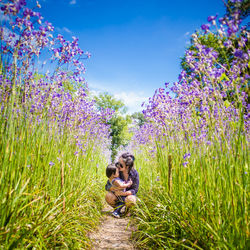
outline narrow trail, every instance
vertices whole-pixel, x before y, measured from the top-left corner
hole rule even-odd
[[[103,215],[102,221],[97,231],[91,233],[89,236],[93,243],[91,250],[106,249],[112,249],[121,250],[125,249],[130,250],[134,250],[136,249],[133,245],[132,241],[130,239],[132,233],[135,229],[135,227],[131,226],[130,219],[129,217],[115,218],[111,215],[111,211],[113,211],[112,207],[107,205],[102,211]]]

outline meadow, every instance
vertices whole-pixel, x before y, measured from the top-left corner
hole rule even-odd
[[[54,25],[43,20],[39,12],[39,4],[34,8],[28,8],[24,0],[17,1],[1,1],[1,10],[5,16],[5,23],[0,29],[1,46],[0,61],[0,102],[1,106],[0,121],[0,199],[0,246],[6,249],[24,249],[28,248],[49,249],[55,248],[86,249],[90,247],[88,232],[94,230],[98,225],[104,200],[105,168],[110,160],[110,126],[108,122],[114,111],[107,109],[97,109],[84,80],[84,61],[91,56],[79,48],[77,38],[67,42],[62,35],[54,34]],[[201,32],[192,35],[191,45],[187,50],[182,62],[183,68],[178,81],[172,85],[167,83],[165,88],[159,88],[145,106],[143,113],[146,120],[143,125],[131,128],[133,136],[126,150],[133,153],[136,159],[135,164],[140,176],[139,202],[134,217],[139,229],[134,236],[140,249],[246,249],[249,242],[249,64],[249,31],[241,23],[238,5],[241,1],[236,1],[234,11],[220,19],[216,16],[207,17],[209,24],[201,25]],[[48,67],[40,61],[44,58],[51,62]]]
[[[179,76],[179,80],[171,88],[168,82],[165,88],[159,88],[146,106],[143,112],[148,122],[136,131],[130,146],[135,153],[143,187],[141,193],[143,200],[138,210],[137,222],[140,226],[136,236],[140,239],[140,247],[164,248],[225,249],[246,249],[249,242],[249,94],[249,33],[241,22],[239,9],[237,7],[234,12],[221,18],[214,16],[207,17],[209,23],[201,26],[202,32],[193,34],[190,46],[183,59],[183,69]]]

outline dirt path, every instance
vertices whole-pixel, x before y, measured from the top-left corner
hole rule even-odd
[[[136,249],[133,245],[130,239],[132,232],[132,231],[136,229],[130,225],[130,221],[129,217],[125,217],[117,219],[112,216],[111,216],[110,212],[114,210],[111,207],[107,206],[102,211],[104,215],[101,223],[98,230],[94,232],[89,235],[93,242],[93,245],[91,249],[95,250],[100,249],[117,249],[121,250],[125,249],[130,250],[134,250]]]

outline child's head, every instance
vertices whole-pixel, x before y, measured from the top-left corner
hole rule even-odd
[[[118,177],[119,173],[119,169],[117,168],[116,164],[109,164],[106,169],[106,175],[109,179],[113,174],[115,177]]]

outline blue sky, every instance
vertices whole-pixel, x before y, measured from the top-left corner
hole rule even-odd
[[[129,113],[141,110],[141,104],[154,94],[155,88],[164,87],[165,82],[172,83],[177,80],[180,69],[180,58],[184,53],[190,39],[191,34],[207,21],[207,16],[219,14],[221,17],[226,11],[222,0],[195,0],[191,1],[181,0],[177,1],[159,0],[43,0],[39,2],[42,4],[41,12],[44,17],[56,27],[56,31],[69,39],[73,36],[78,37],[81,49],[91,52],[91,58],[85,61],[86,71],[85,77],[89,87],[94,93],[107,91],[125,103]]]

